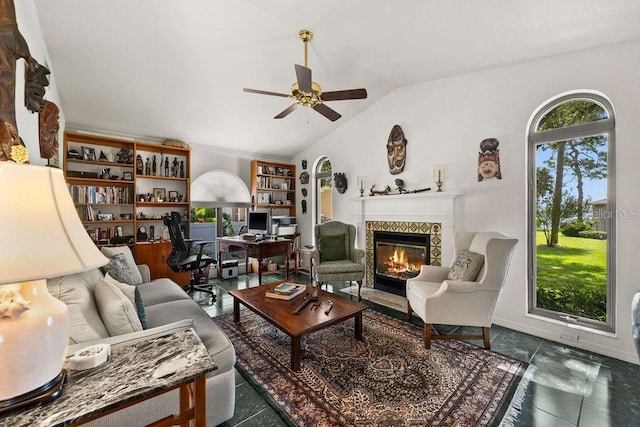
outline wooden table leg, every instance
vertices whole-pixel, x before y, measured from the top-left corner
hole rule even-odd
[[[288,243],[286,243],[285,257],[286,269],[286,278],[288,281],[289,277],[289,270],[290,250],[290,244]]]
[[[363,338],[363,333],[362,316],[362,312],[358,312],[354,318],[355,322],[355,336],[356,340],[360,340],[360,342]]]
[[[233,300],[233,318],[234,322],[239,322],[240,318],[240,303],[239,299],[234,297]]]
[[[296,336],[291,338],[291,369],[294,371],[300,371],[301,346],[301,336]]]
[[[203,375],[195,379],[195,383],[194,400],[193,404],[195,411],[195,426],[206,426],[207,421],[206,416],[206,380],[204,375]]]

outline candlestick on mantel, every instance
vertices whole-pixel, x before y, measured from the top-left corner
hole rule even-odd
[[[357,176],[357,185],[360,192],[360,197],[363,197],[364,192],[366,184],[366,176]]]
[[[434,177],[434,181],[437,187],[437,192],[441,192],[443,184],[446,178],[446,165],[434,165],[433,168]]]

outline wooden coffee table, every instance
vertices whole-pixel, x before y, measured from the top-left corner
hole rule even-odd
[[[356,340],[362,340],[362,313],[367,307],[363,304],[338,295],[326,292],[307,284],[307,292],[311,294],[316,291],[318,292],[318,301],[322,304],[315,310],[310,309],[313,303],[308,304],[299,314],[293,314],[304,299],[305,293],[290,300],[284,300],[269,298],[264,295],[266,291],[275,287],[283,282],[278,282],[270,284],[245,289],[230,291],[229,293],[234,299],[234,321],[238,322],[240,318],[240,307],[241,303],[291,337],[291,370],[296,371],[300,370],[301,347],[301,337],[351,318],[355,320],[355,336]],[[328,315],[324,313],[329,307],[328,300],[332,300],[334,304]],[[299,283],[292,280],[287,280],[286,283]]]

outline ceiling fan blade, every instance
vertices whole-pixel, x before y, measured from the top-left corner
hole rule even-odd
[[[301,65],[296,64],[295,67],[298,85],[300,90],[306,92],[312,92],[311,86],[312,80],[312,71],[308,68]]]
[[[334,110],[324,104],[317,104],[312,107],[312,108],[321,114],[329,119],[329,120],[334,121],[338,120],[341,116],[341,115]]]
[[[284,97],[288,97],[291,95],[279,93],[267,91],[252,89],[247,88],[243,88],[244,93],[245,92],[259,94],[275,96]]]
[[[292,112],[299,107],[300,104],[298,103],[294,103],[296,104],[293,104],[283,111],[273,118],[275,119],[279,119],[283,118],[287,116]]]
[[[324,101],[349,100],[352,99],[367,99],[367,93],[366,89],[362,88],[360,89],[354,89],[337,91],[325,92],[322,93],[321,98]]]

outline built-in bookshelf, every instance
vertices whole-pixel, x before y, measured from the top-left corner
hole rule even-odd
[[[267,209],[270,211],[277,209],[288,216],[295,217],[296,213],[295,191],[296,169],[295,165],[291,164],[271,162],[258,160],[251,160],[251,186],[252,204],[255,209]]]
[[[64,171],[69,190],[80,218],[88,233],[97,245],[132,244],[158,240],[163,236],[163,217],[172,211],[179,211],[185,222],[185,230],[188,234],[190,175],[190,150],[158,144],[79,133],[67,132],[64,137]]]

